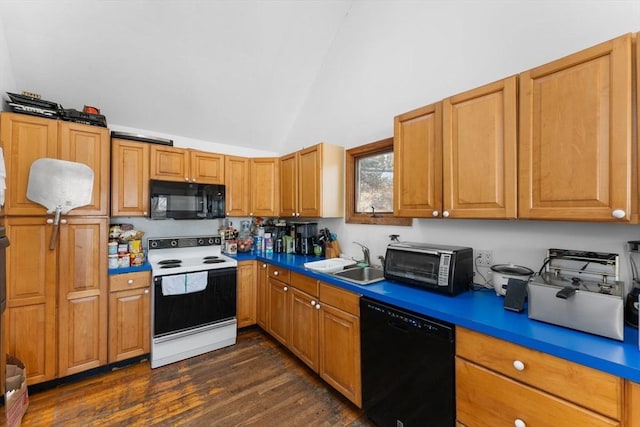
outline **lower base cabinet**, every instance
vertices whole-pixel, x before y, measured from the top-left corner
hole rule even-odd
[[[265,284],[261,283],[260,264],[258,268],[258,324],[279,341],[330,385],[359,407],[361,406],[360,335],[359,312],[359,295],[276,266],[266,264]],[[265,327],[260,322],[261,316],[265,317]]]
[[[236,310],[237,324],[238,329],[256,324],[256,293],[257,289],[256,276],[256,267],[257,261],[242,261],[238,262],[237,283],[237,306]]]
[[[459,327],[456,333],[456,402],[458,423],[467,427],[508,425],[525,426],[590,426],[595,427],[633,425],[624,422],[623,405],[624,380],[591,368]]]
[[[150,294],[151,276],[149,271],[137,272],[113,275],[109,276],[109,355],[108,359],[109,363],[113,363],[149,353],[150,349]]]

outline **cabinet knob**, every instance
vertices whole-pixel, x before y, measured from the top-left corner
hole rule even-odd
[[[283,289],[285,292],[288,291],[288,287],[285,286]]]
[[[517,427],[526,427],[526,423],[523,420],[519,419],[515,419],[514,422],[514,426]]]
[[[434,217],[437,217],[439,214],[440,213],[436,210],[435,209],[432,213],[433,218]]]
[[[315,307],[318,311],[321,307],[319,303],[318,302],[315,306]]]
[[[525,366],[523,362],[519,360],[515,360],[513,363],[513,367],[517,370],[519,371],[523,371],[525,368]]]
[[[194,182],[195,184],[196,180],[195,177],[194,179],[193,177],[192,182]]]
[[[50,219],[50,218],[46,220],[46,223],[49,224],[53,224],[54,220],[53,222],[53,219]]]
[[[277,276],[279,275],[279,271],[274,271],[274,275]]]
[[[65,219],[61,219],[60,222],[62,224],[66,224],[69,222]]]
[[[313,300],[309,303],[313,306],[315,306],[317,304],[315,300]]]
[[[126,282],[130,285],[133,284],[134,281],[132,280],[134,279],[130,279]]]
[[[148,294],[149,293],[149,289],[145,289],[144,292],[144,294]]]
[[[187,181],[188,183],[189,179],[188,177],[184,177],[185,181]]]
[[[147,211],[143,211],[143,216],[147,216],[148,214],[148,212]]]
[[[442,215],[446,218],[450,216],[450,213],[447,211],[443,211]]]
[[[612,216],[617,219],[621,219],[625,217],[626,215],[625,211],[620,209],[617,209],[612,212]]]
[[[253,212],[249,212],[249,216],[253,216]]]
[[[266,263],[263,263],[262,266],[263,269],[267,267]]]

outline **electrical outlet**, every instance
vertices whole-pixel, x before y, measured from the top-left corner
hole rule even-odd
[[[477,250],[476,253],[477,266],[489,266],[493,265],[493,256],[492,251],[488,250]]]

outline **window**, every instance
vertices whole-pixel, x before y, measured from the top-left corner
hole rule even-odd
[[[412,218],[393,218],[393,137],[346,150],[346,223],[393,225],[406,225],[411,226]]]

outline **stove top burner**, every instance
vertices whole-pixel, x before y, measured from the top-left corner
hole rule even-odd
[[[219,259],[219,257],[217,256],[206,256],[202,258],[205,260],[212,260]]]
[[[181,267],[181,263],[177,262],[179,263],[165,263],[160,266],[160,268],[165,269]]]
[[[220,259],[208,259],[204,258],[206,259],[202,262],[205,264],[210,264],[221,263],[225,262],[224,260]]]
[[[178,259],[165,259],[167,260],[162,260],[157,263],[161,265],[170,264],[180,264],[182,261]]]

